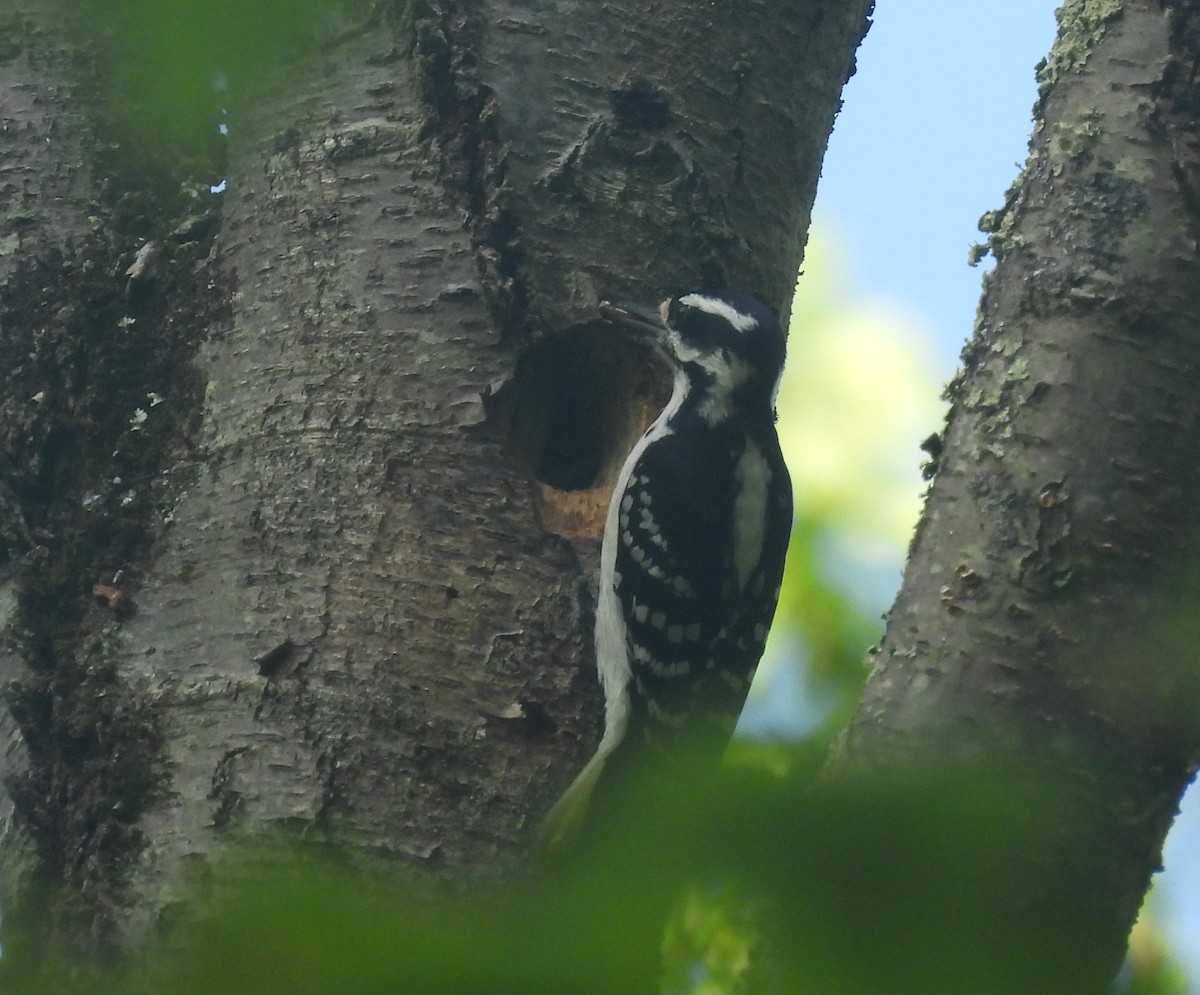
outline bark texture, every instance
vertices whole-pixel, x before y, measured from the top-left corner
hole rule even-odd
[[[1011,773],[1057,804],[1045,812],[1020,897],[1024,913],[1066,957],[1081,984],[1101,989],[1120,963],[1124,941],[1160,857],[1161,844],[1200,754],[1200,681],[1195,636],[1200,470],[1200,400],[1195,389],[1200,343],[1198,76],[1200,5],[1130,0],[1124,3],[1068,2],[1060,13],[1061,34],[1042,71],[1038,121],[1028,163],[1003,210],[986,219],[998,264],[987,285],[978,327],[950,393],[953,403],[935,479],[868,687],[842,746],[841,765],[880,770],[949,763],[988,776]]]
[[[56,238],[81,238],[87,231],[87,206],[90,187],[81,140],[80,116],[74,108],[74,83],[61,38],[51,35],[42,21],[12,10],[0,25],[6,40],[0,59],[0,120],[6,140],[0,143],[0,201],[5,206],[0,226],[0,284],[10,291],[24,247],[37,254],[52,252]],[[0,653],[0,677],[6,684],[24,675],[25,669],[12,646],[11,630],[18,613],[18,584],[9,557],[34,545],[33,531],[20,493],[21,483],[15,462],[22,455],[13,427],[27,423],[41,384],[27,380],[19,385],[9,380],[0,403],[0,421],[6,426],[4,451],[0,461],[0,628],[8,645]],[[3,869],[6,894],[11,895],[27,890],[38,862],[27,827],[15,818],[11,790],[14,780],[28,773],[29,755],[11,708],[0,709],[0,739],[3,743],[4,786],[0,798],[0,865]],[[12,371],[17,342],[5,334],[0,367]]]
[[[451,877],[502,873],[520,859],[531,827],[594,747],[601,710],[590,657],[591,569],[605,493],[661,387],[647,358],[604,337],[593,312],[601,294],[652,300],[702,284],[733,283],[782,307],[791,293],[823,149],[869,3],[464,3],[415,0],[343,20],[316,62],[272,86],[234,95],[220,222],[157,219],[162,248],[156,270],[136,270],[144,245],[98,247],[104,294],[89,361],[123,362],[122,389],[111,411],[88,375],[66,389],[57,416],[69,431],[84,393],[107,428],[82,471],[68,446],[65,471],[16,497],[17,509],[54,525],[11,538],[4,592],[11,622],[4,661],[15,682],[8,752],[32,752],[27,769],[8,766],[19,800],[8,824],[30,839],[50,880],[92,939],[143,937],[222,853],[264,840],[325,845],[355,862]],[[26,416],[5,457],[53,450],[51,430]],[[26,151],[40,176],[67,176],[48,142]],[[127,197],[88,205],[128,236]],[[37,339],[34,314],[12,310],[2,334]],[[21,242],[43,284],[54,275],[52,250]],[[60,104],[48,99],[29,128],[63,129]],[[75,542],[90,521],[93,536],[121,524],[126,541]],[[22,403],[24,384],[8,378],[3,402]],[[31,77],[60,87],[53,62]],[[9,57],[0,70],[22,77],[31,68]],[[94,169],[104,161],[84,144],[79,153]],[[5,908],[29,893],[10,883]]]

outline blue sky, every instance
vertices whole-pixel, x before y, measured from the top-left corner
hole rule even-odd
[[[972,328],[983,267],[972,269],[966,263],[969,247],[980,238],[976,225],[983,212],[1002,205],[1004,193],[1025,159],[1036,90],[1034,67],[1054,41],[1056,4],[1050,0],[880,0],[872,28],[859,51],[857,74],[849,81],[826,158],[816,204],[816,220],[833,228],[844,242],[854,286],[862,293],[887,299],[930,328],[936,343],[938,369],[948,377]]]
[[[844,105],[829,146],[815,208],[815,222],[836,235],[854,294],[883,301],[929,331],[935,371],[943,381],[953,373],[963,343],[971,333],[984,266],[974,270],[965,263],[970,245],[979,240],[977,221],[985,211],[999,206],[1025,158],[1036,91],[1034,66],[1049,50],[1055,34],[1055,0],[880,0],[874,25],[859,52],[858,71],[844,92]],[[1200,792],[1193,790],[1168,841],[1154,903],[1178,956],[1187,963],[1195,990],[1200,989]]]

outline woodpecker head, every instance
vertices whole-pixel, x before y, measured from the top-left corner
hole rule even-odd
[[[785,336],[775,313],[753,297],[730,291],[692,292],[663,301],[657,311],[632,305],[601,302],[598,309],[604,317],[618,322],[652,343],[682,375],[690,392],[695,395],[702,414],[714,421],[733,412],[749,413],[762,406],[772,410],[785,355]]]

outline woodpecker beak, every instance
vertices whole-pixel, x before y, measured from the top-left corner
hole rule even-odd
[[[621,325],[635,332],[640,336],[656,341],[664,334],[665,326],[660,311],[636,305],[601,301],[598,307],[600,315],[608,320]]]

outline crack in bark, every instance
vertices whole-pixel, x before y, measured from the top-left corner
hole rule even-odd
[[[443,184],[463,206],[486,302],[503,339],[518,335],[528,322],[529,291],[520,274],[522,255],[518,222],[507,202],[505,183],[505,146],[499,135],[499,121],[495,93],[479,79],[473,61],[480,32],[465,4],[452,0],[443,3],[428,0],[411,4],[412,55],[417,66],[427,116],[423,138],[435,140],[440,152]]]

